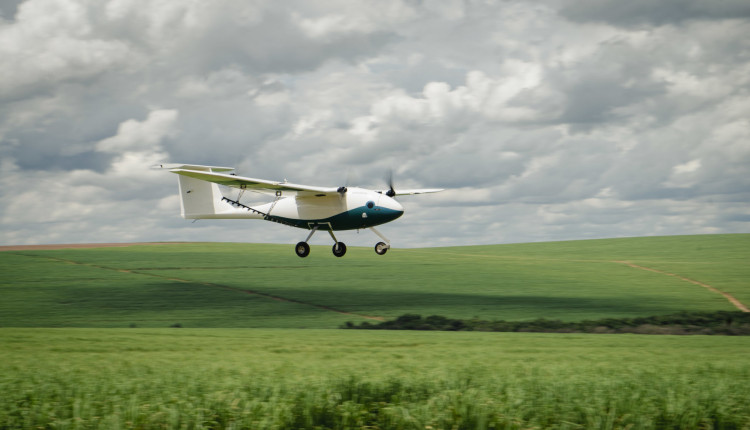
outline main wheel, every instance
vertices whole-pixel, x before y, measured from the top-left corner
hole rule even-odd
[[[375,246],[375,252],[379,255],[384,255],[387,251],[390,248],[383,242],[378,242]]]
[[[305,242],[299,242],[295,247],[295,251],[298,256],[303,258],[309,255],[310,251],[310,249],[309,245]]]
[[[332,250],[333,254],[337,257],[342,257],[346,252],[346,245],[342,242],[337,242],[337,243],[333,245]]]

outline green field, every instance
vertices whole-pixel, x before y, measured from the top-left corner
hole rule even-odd
[[[242,329],[5,329],[0,330],[0,428],[236,428],[259,429],[317,428],[446,429],[527,428],[748,428],[750,421],[750,344],[745,337],[709,336],[568,335],[505,333],[422,332],[369,332],[338,330]]]
[[[367,317],[393,318],[406,313],[514,321],[544,318],[574,321],[590,319],[663,315],[686,311],[738,310],[725,297],[677,277],[632,267],[621,261],[686,277],[707,284],[750,304],[750,234],[662,237],[427,249],[394,249],[381,258],[368,248],[352,248],[343,259],[333,258],[327,247],[317,247],[308,259],[298,259],[288,245],[195,243],[111,248],[0,252],[0,327],[168,327],[174,324],[191,327],[336,328],[347,321],[362,322]]]
[[[750,338],[725,336],[673,336],[336,330],[347,321],[358,323],[373,317],[393,318],[406,313],[515,321],[551,318],[567,321],[737,309],[721,292],[730,294],[746,305],[750,303],[750,234],[623,239],[428,249],[394,249],[381,258],[370,249],[351,248],[342,260],[331,256],[329,247],[316,247],[308,259],[298,259],[289,245],[195,243],[88,249],[0,252],[0,429],[30,428],[173,429],[224,428],[262,429],[317,428],[345,429],[634,428],[750,429]]]

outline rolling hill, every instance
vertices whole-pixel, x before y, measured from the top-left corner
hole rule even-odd
[[[323,245],[304,260],[297,257],[288,245],[221,243],[181,243],[81,249],[39,250],[15,250],[0,252],[0,327],[214,327],[335,328],[344,323],[391,318],[407,313],[464,318],[530,320],[542,317],[567,321],[590,319],[662,315],[685,311],[735,310],[750,303],[750,234],[725,235],[672,236],[484,246],[392,250],[384,257],[377,256],[368,248],[351,248],[345,257],[337,260]]]

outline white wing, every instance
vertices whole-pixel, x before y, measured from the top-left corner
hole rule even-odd
[[[395,190],[395,196],[408,195],[422,194],[429,193],[434,193],[444,191],[444,189],[404,189],[402,190]],[[377,192],[382,193],[380,194],[384,194],[389,190],[378,190]]]
[[[270,194],[276,194],[276,192],[282,192],[285,194],[291,194],[314,195],[321,196],[338,194],[337,188],[329,187],[318,187],[252,178],[250,178],[229,174],[193,170],[182,168],[170,169],[170,171],[177,174],[240,189],[255,191]]]
[[[397,190],[396,192],[396,196],[403,195],[412,195],[417,194],[434,193],[444,191],[444,189],[408,189],[404,190]]]
[[[182,169],[202,171],[217,172],[226,172],[236,170],[232,167],[209,166],[203,165],[179,164],[160,164],[151,167],[157,169],[167,169],[171,170],[178,169]]]
[[[235,168],[226,167],[180,164],[163,164],[152,167],[159,169],[168,169],[173,173],[235,188],[249,190],[272,195],[281,192],[287,195],[322,196],[339,194],[338,188],[332,187],[318,187],[238,176],[234,174],[218,173],[231,171]],[[432,193],[443,191],[443,189],[404,189],[396,191],[396,196]],[[378,190],[383,195],[389,190]]]

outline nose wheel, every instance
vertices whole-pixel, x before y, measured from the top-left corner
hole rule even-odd
[[[390,248],[390,241],[381,233],[373,227],[369,227],[373,232],[386,242],[378,242],[374,247],[376,254],[380,255],[384,255]]]
[[[390,247],[385,243],[383,242],[378,242],[375,246],[375,252],[379,255],[384,255]]]

